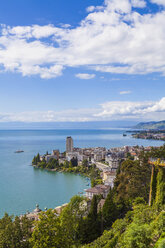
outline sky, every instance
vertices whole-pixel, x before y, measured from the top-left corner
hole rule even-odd
[[[165,0],[56,0],[6,0],[0,2],[0,122],[75,122],[125,120],[138,121],[165,120]]]

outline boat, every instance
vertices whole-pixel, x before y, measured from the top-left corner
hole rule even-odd
[[[21,153],[25,151],[22,150],[16,150],[15,153]]]
[[[124,133],[123,135],[124,137],[128,135]]]

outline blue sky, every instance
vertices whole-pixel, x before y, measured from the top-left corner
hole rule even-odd
[[[165,0],[153,0],[149,1],[141,0],[69,0],[21,0],[11,1],[7,0],[1,2],[0,14],[0,122],[6,122],[21,121],[25,122],[84,121],[132,120],[137,121],[161,120],[165,119],[165,44]]]

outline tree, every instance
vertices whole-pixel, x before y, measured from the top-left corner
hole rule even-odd
[[[86,159],[85,158],[82,162],[82,166],[87,167],[88,165],[88,160]]]
[[[64,166],[65,168],[69,168],[69,163],[66,159],[64,162]]]
[[[59,167],[59,161],[56,159],[52,158],[51,157],[49,161],[46,165],[46,168],[50,169],[54,169]]]
[[[156,188],[157,188],[156,192],[156,196],[155,203],[159,206],[163,205],[164,203],[165,205],[165,168],[163,168],[159,167],[158,170],[157,177],[157,181]]]
[[[26,248],[30,248],[31,246],[29,241],[31,237],[32,233],[33,222],[26,217],[26,216],[25,214],[22,218],[21,216],[21,223],[20,223],[22,231],[23,236],[22,237],[22,242],[24,246],[22,247]]]
[[[29,241],[30,235],[31,237],[31,232],[32,222],[25,216],[21,218],[17,217],[16,217],[13,222],[12,217],[7,214],[5,214],[5,215],[0,221],[0,247],[3,248],[29,248],[31,247]]]
[[[79,196],[75,196],[73,197],[72,197],[70,202],[69,203],[63,210],[60,216],[61,226],[63,234],[63,237],[66,241],[65,248],[70,247],[73,245],[79,245],[80,242],[79,237],[79,227],[81,224],[81,222],[85,213],[86,213],[86,202],[84,198],[84,197]]]
[[[37,165],[37,160],[35,155],[32,161],[32,164],[35,165]]]
[[[127,206],[131,206],[133,200],[137,197],[143,197],[147,202],[148,200],[149,194],[150,180],[151,170],[147,163],[141,162],[143,161],[138,161],[126,160],[121,164],[120,171],[117,175],[114,184],[115,185],[116,197],[117,202]]]
[[[104,231],[103,235],[90,244],[83,246],[83,248],[95,248],[99,247],[106,248],[112,248],[116,247],[125,248],[164,248],[165,238],[165,216],[164,207],[162,206],[163,210],[159,212],[155,206],[150,207],[150,206],[144,204],[144,200],[138,197],[134,201],[132,210],[128,212],[123,219],[117,219],[113,224],[109,231]]]
[[[56,212],[50,209],[45,212],[43,212],[40,214],[39,221],[36,221],[34,230],[32,234],[32,237],[30,241],[33,248],[39,248],[37,247],[48,248],[53,248],[51,247],[57,248],[61,248],[65,247],[65,241],[63,238],[61,230],[60,221],[59,217],[57,217]]]
[[[96,185],[96,181],[93,177],[91,180],[91,187],[94,187]]]
[[[101,221],[100,217],[97,212],[97,206],[98,202],[97,197],[95,194],[92,199],[91,205],[89,213],[82,223],[80,230],[80,239],[82,243],[87,243],[91,242],[101,235]]]
[[[163,238],[162,236],[158,241],[155,246],[155,248],[164,248],[165,246],[165,233]]]
[[[116,204],[114,202],[114,193],[110,188],[110,190],[105,201],[104,206],[103,204],[102,215],[103,219],[104,227],[105,228],[111,227],[112,223],[116,220],[118,216],[118,212]]]
[[[72,165],[71,167],[76,167],[78,165],[78,161],[76,157],[75,159],[74,156],[70,161]]]
[[[128,228],[124,234],[122,242],[120,243],[120,247],[123,248],[148,248],[152,246],[150,246],[151,240],[151,229],[149,224],[145,224],[141,225],[134,223],[132,223]]]
[[[132,153],[127,152],[126,157],[126,158],[130,160],[134,160],[134,157],[130,154]]]
[[[38,153],[36,157],[36,162],[39,163],[40,161],[40,154]]]
[[[13,217],[9,216],[6,212],[4,216],[0,221],[0,247],[4,248],[8,247],[6,248],[12,248],[13,243],[12,239],[13,241],[13,235],[12,226],[13,228],[12,222],[12,218]]]

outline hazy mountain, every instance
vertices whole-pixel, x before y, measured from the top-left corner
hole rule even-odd
[[[157,122],[154,121],[148,122],[142,122],[133,127],[133,128],[140,129],[158,129],[162,130],[164,129],[165,131],[165,120]]]

